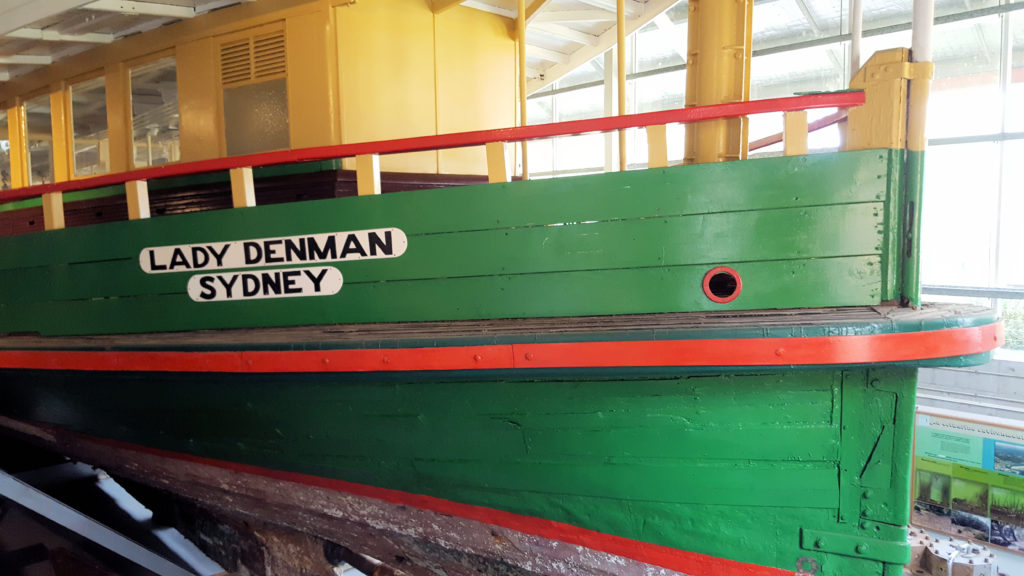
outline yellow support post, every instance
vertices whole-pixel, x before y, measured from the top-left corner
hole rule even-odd
[[[617,0],[616,15],[617,45],[617,52],[618,116],[626,115],[626,82],[625,25],[625,0]],[[620,130],[618,134],[619,140],[619,168],[621,172],[627,170],[626,131]]]
[[[808,152],[808,129],[807,112],[803,110],[799,111],[784,112],[783,144],[785,156],[806,155]]]
[[[488,168],[488,178],[490,183],[500,183],[509,182],[511,178],[511,167],[508,161],[507,147],[505,142],[490,142],[486,144],[486,152]]]
[[[357,187],[357,195],[362,196],[377,195],[381,194],[380,163],[379,155],[375,154],[365,154],[356,157]]]
[[[689,0],[686,106],[700,106],[745,101],[749,98],[753,0]],[[686,132],[686,163],[712,162],[742,159],[746,156],[748,123],[746,118],[708,120],[689,125]]]
[[[865,91],[866,105],[849,109],[847,124],[846,149],[853,150],[880,148],[905,148],[907,141],[907,120],[905,115],[908,109],[907,79],[918,77],[930,77],[933,66],[930,62],[910,64],[908,51],[905,47],[876,52],[856,74],[850,85],[851,89],[860,89]]]
[[[518,66],[519,75],[518,82],[519,86],[520,126],[527,126],[527,93],[526,54],[526,5],[525,0],[518,0],[518,8],[516,24],[517,28]],[[522,180],[528,180],[528,164],[527,141],[521,141],[522,164]]]
[[[128,68],[123,62],[105,67],[105,86],[107,97],[107,105],[108,142],[106,152],[109,158],[107,165],[110,172],[114,173],[126,171],[134,168],[133,161],[133,127],[132,122],[130,81]]]
[[[44,219],[44,230],[52,230],[63,229],[65,226],[65,217],[63,203],[63,192],[51,192],[42,194],[42,203]]]
[[[648,168],[659,168],[668,167],[667,134],[667,125],[646,125],[648,148]]]
[[[54,182],[65,182],[70,180],[74,172],[74,158],[72,146],[73,139],[71,118],[70,101],[67,88],[62,84],[53,89],[50,93],[50,106],[52,146],[51,151],[52,157]]]
[[[150,206],[148,188],[148,182],[145,180],[134,180],[125,183],[128,214],[130,220],[134,220],[150,218]]]
[[[10,147],[11,179],[11,187],[16,188],[28,186],[28,179],[25,128],[25,120],[24,107],[20,104],[8,109],[7,114]]]
[[[256,205],[255,199],[253,175],[251,167],[241,167],[229,170],[233,204],[234,208],[253,207]]]

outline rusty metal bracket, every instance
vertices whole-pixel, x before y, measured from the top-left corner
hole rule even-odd
[[[806,550],[824,552],[845,556],[896,564],[907,564],[911,558],[909,544],[901,542],[882,541],[867,537],[848,534],[802,529],[801,534],[801,547]]]

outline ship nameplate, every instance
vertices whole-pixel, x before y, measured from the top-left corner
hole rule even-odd
[[[161,246],[143,248],[139,255],[139,267],[147,274],[193,272],[187,283],[187,294],[194,302],[209,302],[309,296],[329,296],[339,293],[343,284],[342,272],[334,266],[303,266],[311,264],[398,257],[405,253],[408,243],[405,233],[396,227],[375,229],[278,237]],[[286,268],[267,268],[282,264],[291,265]]]

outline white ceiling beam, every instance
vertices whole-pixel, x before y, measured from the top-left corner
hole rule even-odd
[[[516,19],[516,10],[508,9],[493,5],[477,0],[467,0],[462,3],[462,6],[479,10],[512,19]]]
[[[617,4],[616,0],[576,0],[579,2],[614,14],[617,10]],[[626,9],[627,16],[640,14],[644,10],[644,5],[636,0],[625,0],[624,4]]]
[[[112,42],[116,37],[112,34],[91,33],[81,34],[65,34],[50,30],[31,28],[23,28],[21,29],[9,32],[2,35],[11,38],[37,40],[56,42],[75,42],[84,43],[107,44]]]
[[[544,11],[537,14],[535,20],[537,22],[554,22],[558,23],[577,22],[614,21],[616,18],[614,13],[603,10],[572,10],[566,11]]]
[[[0,35],[29,26],[36,22],[88,4],[91,0],[0,0]]]
[[[113,12],[128,15],[140,15],[186,19],[194,17],[196,12],[194,7],[157,4],[132,0],[96,0],[83,6],[84,9],[98,11]]]
[[[52,57],[48,56],[34,55],[12,55],[10,56],[0,56],[0,64],[13,65],[47,65],[52,64]]]
[[[553,1],[551,0],[534,0],[527,5],[526,14],[526,21],[528,26],[535,19],[540,11],[541,11]]]
[[[0,82],[6,82],[10,80],[10,76],[9,72],[3,71],[4,72],[0,72]]]
[[[532,57],[544,60],[558,64],[568,64],[571,55],[529,44],[526,47],[526,54],[528,57]]]
[[[605,32],[599,36],[599,43],[595,46],[584,46],[574,52],[570,55],[567,63],[555,63],[544,71],[544,75],[542,79],[528,81],[527,86],[528,93],[533,93],[546,87],[563,76],[614,46],[617,39],[617,32],[614,25]],[[626,20],[626,35],[631,34],[649,22],[656,16],[660,14],[675,4],[677,0],[647,0],[642,17]]]
[[[594,35],[585,33],[557,23],[545,22],[538,22],[531,27],[529,31],[537,31],[566,40],[585,45],[596,46],[599,41],[599,37]]]
[[[213,1],[197,3],[195,6],[195,11],[197,15],[201,14],[236,4],[255,2],[257,0],[213,0]]]

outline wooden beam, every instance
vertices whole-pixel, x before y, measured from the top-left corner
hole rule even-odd
[[[0,64],[13,65],[48,65],[52,64],[52,57],[43,55],[11,55],[7,56],[0,56]]]
[[[148,188],[148,181],[144,180],[127,181],[125,184],[129,220],[134,220],[150,218],[150,206]]]
[[[571,55],[529,44],[526,47],[527,56],[533,57],[563,65],[568,64]]]
[[[252,167],[240,167],[229,170],[231,186],[233,203],[234,208],[253,207],[256,205],[254,192],[254,185]]]
[[[798,111],[784,112],[784,119],[783,142],[785,156],[804,155],[808,154],[808,129],[807,112],[804,110]]]
[[[357,187],[357,194],[360,196],[381,195],[380,163],[378,154],[364,154],[356,157]]]
[[[511,178],[511,167],[508,158],[508,150],[505,142],[490,142],[486,144],[486,152],[488,168],[488,179],[490,183],[500,183],[509,182]]]
[[[44,217],[44,230],[52,230],[63,229],[65,226],[65,218],[63,202],[63,192],[50,192],[42,194],[42,202]]]
[[[661,168],[668,167],[667,134],[667,126],[663,124],[658,125],[649,125],[646,127],[648,146],[648,168]]]

